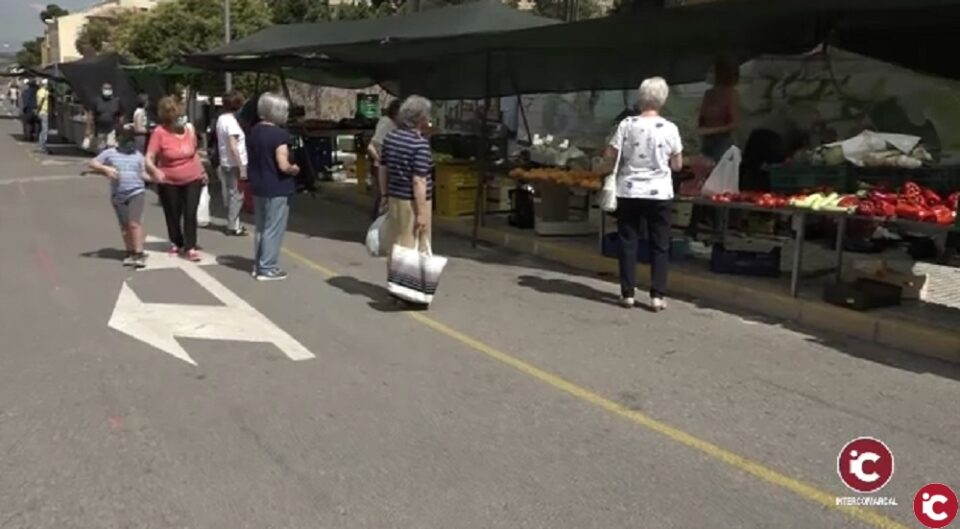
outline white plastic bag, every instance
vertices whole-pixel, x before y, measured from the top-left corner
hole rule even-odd
[[[210,196],[208,188],[208,185],[204,185],[201,192],[197,213],[197,222],[200,227],[207,226],[210,222]]]
[[[384,255],[387,245],[387,214],[383,214],[373,221],[367,232],[366,239],[366,247],[371,256],[378,257]]]
[[[388,292],[396,297],[409,302],[422,305],[429,305],[432,301],[438,285],[440,277],[448,261],[447,258],[433,255],[429,243],[423,244],[423,250],[419,249],[421,245],[418,241],[418,248],[407,248],[397,245],[393,245],[388,273]]]
[[[92,145],[92,138],[89,136],[85,136],[82,141],[81,145],[81,149],[85,151],[89,151],[91,149]]]
[[[611,173],[605,177],[603,187],[599,193],[598,204],[603,211],[612,213],[616,211],[617,207],[617,180],[616,173]]]
[[[617,152],[617,158],[611,173],[605,177],[603,187],[600,192],[598,198],[598,204],[603,211],[610,213],[615,212],[618,206],[617,201],[618,178],[619,168],[622,156],[622,143]]]
[[[723,156],[704,183],[701,193],[705,196],[710,196],[724,192],[739,193],[740,166],[742,159],[742,155],[740,149],[733,145]]]

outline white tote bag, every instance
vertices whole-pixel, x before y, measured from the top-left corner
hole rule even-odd
[[[740,168],[742,157],[740,149],[736,146],[732,146],[723,156],[721,160],[715,167],[703,185],[701,193],[704,196],[710,196],[724,192],[739,193]]]
[[[603,187],[600,192],[598,198],[598,206],[605,212],[612,213],[617,210],[617,195],[619,167],[622,156],[622,144],[621,144],[612,172],[605,177]]]
[[[383,214],[373,221],[367,232],[366,239],[366,247],[371,256],[378,257],[384,255],[387,247],[387,214]]]
[[[207,226],[210,222],[210,197],[208,185],[204,185],[201,192],[197,213],[197,222],[199,226]]]
[[[418,248],[408,248],[397,245],[393,245],[388,273],[388,292],[394,296],[408,302],[423,305],[429,305],[432,301],[437,288],[440,277],[448,261],[447,258],[433,255],[429,243],[425,243],[422,250],[418,241]]]

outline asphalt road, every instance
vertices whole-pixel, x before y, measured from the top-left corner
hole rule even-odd
[[[810,333],[687,300],[674,301],[665,314],[617,308],[613,282],[492,248],[472,249],[463,241],[439,235],[434,251],[453,257],[430,312],[395,312],[386,302],[384,263],[368,257],[361,243],[367,222],[362,213],[320,198],[298,197],[282,260],[291,277],[282,283],[258,283],[249,278],[251,239],[226,238],[216,226],[201,231],[200,244],[220,263],[198,268],[309,350],[316,358],[294,361],[250,327],[236,340],[179,339],[196,366],[108,326],[124,284],[145,303],[224,307],[223,302],[179,266],[129,272],[117,260],[120,243],[103,179],[79,176],[80,157],[37,155],[13,138],[14,121],[0,123],[0,500],[0,529],[137,528],[241,529],[528,528],[919,528],[911,507],[915,491],[930,481],[960,486],[960,369],[841,338]],[[837,452],[858,436],[880,437],[896,454],[896,474],[880,495],[896,497],[899,507],[847,509],[835,507],[834,497],[853,495],[836,476]],[[162,213],[150,194],[146,224],[150,234],[164,237]]]

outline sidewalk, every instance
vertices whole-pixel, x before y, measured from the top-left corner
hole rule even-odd
[[[822,283],[811,280],[804,282],[799,298],[792,298],[785,283],[763,279],[710,273],[704,263],[690,261],[671,265],[670,290],[677,296],[703,300],[768,318],[785,325],[797,324],[817,330],[826,331],[924,356],[960,363],[960,311],[947,307],[904,300],[903,306],[864,312],[859,312],[827,304],[821,300]],[[478,235],[480,240],[586,271],[616,277],[617,261],[598,254],[596,238],[538,238],[530,230],[521,230],[508,226],[503,218],[491,216]],[[324,184],[323,193],[337,201],[369,209],[369,199],[350,184]],[[467,238],[472,236],[474,220],[470,217],[452,218],[434,217],[434,228]],[[648,266],[639,264],[638,277],[644,283],[648,277]]]

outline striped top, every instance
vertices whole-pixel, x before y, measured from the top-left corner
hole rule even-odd
[[[383,140],[381,155],[382,163],[387,169],[388,188],[387,193],[389,197],[407,200],[413,200],[413,176],[425,176],[427,180],[427,200],[431,200],[433,193],[433,168],[432,153],[429,140],[416,131],[409,129],[402,128],[389,132]]]

